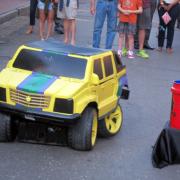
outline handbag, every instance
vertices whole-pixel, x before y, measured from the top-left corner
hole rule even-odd
[[[163,20],[166,25],[171,21],[171,18],[168,12],[165,12],[162,17]]]

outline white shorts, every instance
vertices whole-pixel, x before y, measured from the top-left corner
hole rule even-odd
[[[67,8],[66,4],[67,0],[64,0],[64,5],[62,11],[61,10],[60,12],[58,7],[57,13],[57,17],[63,19],[76,19],[77,15],[77,0],[71,0],[69,5]],[[59,8],[59,3],[58,6]]]

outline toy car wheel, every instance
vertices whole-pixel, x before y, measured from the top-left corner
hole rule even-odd
[[[118,105],[114,112],[113,112],[109,115],[104,118],[104,119],[99,121],[98,128],[98,135],[101,137],[110,137],[116,134],[120,131],[122,124],[123,118],[122,111],[120,105]]]
[[[13,123],[10,117],[11,116],[8,116],[4,114],[0,114],[0,142],[8,142],[13,141],[16,137],[16,131],[14,125],[13,127]]]
[[[97,119],[97,110],[91,107],[87,107],[84,111],[81,118],[78,123],[74,126],[69,128],[68,133],[68,142],[69,146],[77,150],[90,150],[95,146],[97,134],[97,128],[98,124]]]

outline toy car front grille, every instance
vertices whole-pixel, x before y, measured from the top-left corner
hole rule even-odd
[[[15,103],[23,105],[28,107],[37,108],[48,108],[50,101],[50,97],[42,95],[43,94],[36,94],[25,92],[23,91],[10,89],[10,95],[11,101],[15,102]]]

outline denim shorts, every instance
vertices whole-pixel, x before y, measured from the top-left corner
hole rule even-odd
[[[117,30],[119,33],[120,34],[127,34],[128,35],[137,33],[136,32],[136,24],[130,24],[127,22],[119,22],[117,29]]]
[[[44,10],[45,8],[45,3],[40,1],[41,0],[38,0],[38,7],[40,10]],[[53,9],[53,3],[49,3],[48,5],[48,9],[49,11]]]

